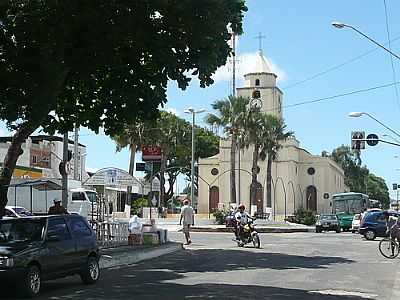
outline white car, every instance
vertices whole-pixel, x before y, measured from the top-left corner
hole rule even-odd
[[[5,217],[16,218],[31,216],[32,216],[32,213],[25,208],[24,207],[16,206],[6,206],[5,208],[6,212],[5,213]]]
[[[353,233],[359,232],[358,231],[360,227],[360,223],[362,218],[362,215],[360,214],[355,214],[353,218],[351,230],[352,234]]]

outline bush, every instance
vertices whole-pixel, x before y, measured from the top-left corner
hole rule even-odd
[[[297,223],[307,225],[314,225],[316,221],[316,216],[314,211],[310,210],[306,210],[302,208],[299,208],[295,213],[294,218],[294,222]]]
[[[144,198],[139,198],[131,201],[131,215],[137,215],[140,217],[142,217],[142,209],[143,207],[147,207],[149,206],[149,202],[148,199]]]
[[[226,217],[228,214],[229,213],[224,210],[216,210],[213,214],[214,218],[215,216],[216,224],[223,225],[225,224]]]

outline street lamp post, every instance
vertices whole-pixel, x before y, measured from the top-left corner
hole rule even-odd
[[[365,112],[352,112],[347,116],[352,117],[362,117],[360,116],[365,115],[369,117],[384,127],[388,130],[395,134],[396,136],[400,137],[400,134],[398,133],[394,130],[389,127],[374,117],[370,114]]]
[[[193,205],[194,203],[194,171],[195,153],[195,115],[201,113],[205,112],[207,110],[203,109],[196,110],[192,107],[188,107],[184,112],[192,115],[192,149],[191,168],[191,200]]]
[[[389,53],[393,56],[400,60],[400,56],[399,56],[391,51],[391,50],[385,47],[381,44],[377,42],[370,37],[359,30],[353,26],[340,22],[335,21],[335,22],[330,23],[336,28],[341,29],[345,28],[349,28],[353,30],[375,44]]]

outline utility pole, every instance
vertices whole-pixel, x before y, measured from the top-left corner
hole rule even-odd
[[[74,140],[74,178],[75,180],[79,180],[79,160],[78,141],[79,128],[75,123],[74,133],[75,131]]]
[[[67,209],[68,201],[68,176],[67,172],[68,154],[68,131],[64,133],[63,140],[63,163],[62,182],[62,206]]]

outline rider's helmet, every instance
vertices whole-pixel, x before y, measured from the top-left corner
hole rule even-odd
[[[245,210],[245,205],[243,203],[239,205],[238,208],[240,211],[241,209]]]

